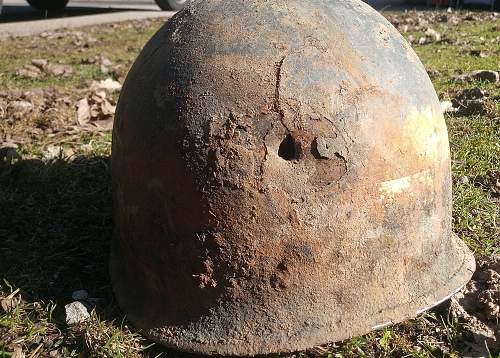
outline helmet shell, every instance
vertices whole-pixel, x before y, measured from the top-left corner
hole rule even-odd
[[[414,316],[444,300],[468,281],[474,269],[474,260],[467,247],[451,232],[451,184],[449,147],[446,126],[434,88],[417,56],[398,32],[377,12],[358,0],[263,1],[259,0],[208,0],[195,2],[166,23],[144,48],[129,74],[119,100],[113,138],[113,168],[116,228],[111,260],[111,275],[117,299],[131,321],[153,340],[180,350],[207,354],[250,355],[299,350],[328,342],[346,339]]]

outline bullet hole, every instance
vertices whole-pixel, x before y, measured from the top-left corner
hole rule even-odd
[[[320,153],[319,154],[317,139],[314,139],[313,143],[311,145],[311,153],[315,159],[327,159],[323,157],[322,157]]]
[[[285,138],[281,143],[279,148],[278,155],[285,160],[290,161],[296,159],[298,159],[298,153],[296,144],[294,139],[291,134],[288,134]]]

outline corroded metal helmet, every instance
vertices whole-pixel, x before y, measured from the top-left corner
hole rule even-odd
[[[116,230],[111,261],[111,275],[117,299],[129,318],[153,340],[180,350],[207,354],[246,355],[299,350],[327,342],[346,339],[414,316],[446,299],[470,279],[475,261],[466,247],[451,231],[451,188],[449,147],[445,123],[435,91],[419,59],[397,31],[380,15],[359,0],[264,1],[260,0],[207,0],[195,2],[168,22],[145,47],[127,78],[119,102],[113,140],[113,166]]]

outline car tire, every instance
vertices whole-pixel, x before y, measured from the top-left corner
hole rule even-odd
[[[28,3],[34,8],[40,11],[62,11],[66,6],[69,0],[27,0]]]
[[[162,10],[173,11],[177,11],[182,9],[188,4],[189,4],[190,0],[155,0],[157,4]]]

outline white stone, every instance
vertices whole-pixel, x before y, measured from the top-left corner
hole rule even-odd
[[[76,301],[66,305],[65,304],[66,322],[69,325],[74,325],[82,323],[89,319],[90,315],[85,305],[78,301]]]

